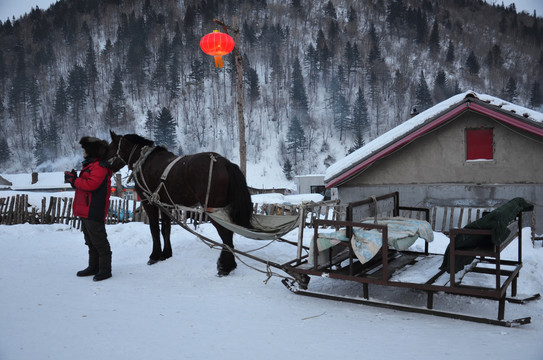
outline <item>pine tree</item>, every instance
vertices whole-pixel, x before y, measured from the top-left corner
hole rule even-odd
[[[369,35],[371,42],[371,47],[370,51],[368,55],[368,61],[370,64],[370,66],[375,64],[377,62],[381,61],[381,54],[379,46],[379,41],[374,24],[372,21],[370,25]]]
[[[541,91],[539,82],[537,81],[538,80],[534,81],[531,88],[530,99],[529,103],[531,107],[536,108],[537,108],[543,104],[543,95]]]
[[[43,121],[40,120],[39,124],[34,137],[34,146],[33,153],[37,167],[48,160],[46,153],[46,144],[47,132],[44,126]]]
[[[194,59],[191,63],[191,73],[189,74],[189,78],[196,83],[201,83],[203,82],[205,73],[204,66],[203,62],[199,59]]]
[[[333,76],[330,85],[330,106],[332,110],[334,126],[340,131],[339,141],[343,140],[343,134],[348,126],[350,116],[349,106],[346,98],[343,92],[343,85],[345,82],[345,75],[343,71],[343,67],[339,65],[337,74]]]
[[[332,55],[325,36],[323,31],[320,28],[317,34],[316,47],[316,52],[318,60],[319,69],[322,73],[325,79],[328,75],[329,69],[331,65],[331,61]]]
[[[169,94],[171,98],[176,98],[179,96],[180,88],[180,66],[178,56],[173,55],[169,68],[168,85]]]
[[[96,100],[95,85],[98,78],[98,72],[96,62],[96,54],[94,48],[93,41],[91,36],[89,36],[87,52],[86,53],[85,62],[84,66],[89,87],[93,98],[95,106],[96,104]]]
[[[9,149],[8,144],[6,138],[2,137],[0,139],[0,167],[4,164],[8,163],[11,157],[11,152]]]
[[[419,81],[416,88],[416,99],[419,112],[421,112],[431,107],[433,103],[429,89],[426,81],[422,70],[419,77]]]
[[[155,125],[156,120],[155,116],[152,111],[148,108],[144,127],[145,129],[149,138],[153,138],[155,131],[156,127],[156,123]]]
[[[449,41],[447,52],[446,59],[447,62],[452,64],[453,63],[455,59],[454,51],[454,45],[451,39]]]
[[[440,102],[444,100],[449,97],[449,93],[447,81],[445,72],[441,69],[440,69],[437,74],[434,83],[434,91],[433,89],[434,99],[438,102]]]
[[[145,77],[144,65],[149,53],[147,46],[147,34],[145,25],[145,21],[143,17],[134,20],[133,26],[131,26],[131,37],[126,57],[126,69],[136,84],[138,92],[140,90],[140,86],[143,85]]]
[[[329,0],[327,4],[325,5],[324,10],[324,15],[329,17],[333,19],[337,19],[337,17],[336,10],[332,2]]]
[[[246,80],[245,80],[248,86],[248,90],[247,88],[249,100],[253,103],[260,97],[260,87],[258,75],[257,71],[253,68],[252,67],[248,67],[247,71],[245,73]]]
[[[284,164],[283,167],[283,172],[287,180],[291,181],[293,178],[292,172],[293,174],[293,169],[292,164],[289,159],[287,159]],[[1,158],[0,160],[0,165],[1,163]]]
[[[38,116],[39,108],[41,104],[38,81],[33,75],[28,80],[27,86],[28,102],[32,115],[33,124],[36,125]]]
[[[501,53],[501,49],[499,45],[498,44],[494,44],[492,48],[489,51],[485,60],[486,65],[490,68],[494,68],[498,69],[502,67],[504,60]]]
[[[4,54],[2,50],[0,50],[0,94],[3,94],[5,85],[5,81],[7,73],[7,70],[4,58]]]
[[[358,17],[356,10],[354,9],[352,5],[349,8],[347,15],[347,18],[349,23],[353,23],[353,22],[357,21]]]
[[[75,122],[76,126],[76,130],[79,129],[81,113],[86,102],[86,98],[87,78],[86,73],[83,67],[77,64],[76,64],[72,70],[69,73],[68,77],[67,94],[68,101],[71,107]]]
[[[429,41],[429,49],[431,54],[435,55],[439,53],[440,48],[440,44],[438,24],[436,20],[434,22],[430,36]]]
[[[502,95],[504,99],[510,102],[515,102],[518,96],[517,85],[516,81],[513,77],[509,77],[508,81],[505,87],[502,91]]]
[[[406,9],[404,5],[402,0],[393,0],[388,3],[387,7],[386,18],[387,23],[391,29],[399,30],[404,23],[406,15]]]
[[[473,75],[477,75],[479,73],[480,67],[479,63],[473,51],[472,49],[466,61],[466,66],[468,69],[469,73]]]
[[[19,120],[23,112],[24,105],[28,99],[27,86],[28,79],[27,78],[25,60],[25,54],[24,49],[20,49],[20,47],[16,47],[17,53],[17,62],[15,75],[8,93],[8,112]]]
[[[152,77],[151,82],[155,89],[159,89],[167,87],[167,77],[168,75],[167,70],[167,66],[170,55],[169,43],[167,38],[168,37],[164,36],[158,50],[158,56],[156,62],[156,67]]]
[[[248,24],[246,20],[245,20],[243,24],[243,28],[242,33],[244,34],[244,38],[250,46],[252,46],[256,44],[258,39],[255,27]]]
[[[369,117],[368,113],[367,104],[362,90],[359,86],[356,96],[356,100],[353,106],[352,116],[349,128],[352,132],[354,138],[353,145],[351,150],[355,150],[361,147],[365,144],[365,135],[369,130]]]
[[[428,31],[428,27],[426,15],[424,14],[420,8],[418,8],[416,12],[416,43],[419,44],[423,44],[425,43]]]
[[[66,87],[65,82],[63,77],[61,75],[57,88],[55,97],[54,108],[54,114],[62,120],[62,122],[64,121],[68,112],[68,101],[66,91]]]
[[[155,137],[154,139],[157,144],[163,145],[172,151],[176,148],[177,144],[176,135],[176,123],[169,109],[163,107],[156,119]]]
[[[297,165],[298,153],[302,153],[303,155],[306,144],[306,137],[303,129],[297,116],[295,116],[292,120],[289,125],[286,142],[287,144],[287,151],[294,155],[294,165]]]
[[[46,143],[47,155],[50,160],[55,160],[58,156],[58,151],[60,142],[60,138],[58,122],[53,117],[50,121],[46,131]]]
[[[300,64],[298,57],[296,57],[294,61],[292,72],[292,82],[290,90],[290,95],[292,102],[292,108],[296,116],[301,116],[305,118],[308,114],[308,99],[306,93],[303,76]]]
[[[304,68],[308,74],[309,84],[310,88],[313,89],[315,84],[318,80],[319,61],[317,52],[315,48],[311,42],[306,49],[304,53]],[[274,51],[272,53],[272,57],[279,59],[279,55]],[[270,61],[271,66],[274,66],[275,61]]]
[[[122,75],[120,66],[117,67],[114,73],[114,78],[109,93],[109,97],[104,115],[104,122],[113,128],[120,126],[126,125],[125,123],[127,120],[126,115],[126,101],[123,88],[122,81]]]

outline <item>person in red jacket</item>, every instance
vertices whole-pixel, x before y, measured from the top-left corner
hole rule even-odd
[[[77,276],[94,276],[93,281],[101,281],[111,277],[111,258],[112,254],[105,227],[105,219],[108,212],[111,189],[111,180],[112,172],[107,163],[103,158],[106,154],[108,146],[106,141],[94,137],[84,136],[79,142],[82,146],[84,159],[79,177],[75,171],[65,172],[65,181],[71,184],[75,191],[73,203],[73,215],[80,217],[85,243],[88,247],[89,261],[86,269],[77,272]]]

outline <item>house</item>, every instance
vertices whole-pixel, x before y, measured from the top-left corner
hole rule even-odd
[[[9,190],[12,185],[12,183],[1,176],[0,177],[0,190]]]
[[[331,166],[326,171],[324,181],[327,188],[338,187],[338,198],[344,203],[370,196],[399,191],[402,205],[435,207],[442,206],[492,207],[515,197],[522,197],[535,204],[536,233],[543,233],[543,167],[540,162],[543,157],[543,114],[510,103],[495,97],[469,91],[450,98],[419,114],[375,139]]]
[[[299,194],[320,193],[324,193],[325,189],[324,182],[324,174],[315,174],[311,175],[299,175],[294,177],[295,182],[297,186],[297,190]]]
[[[3,174],[2,176],[10,182],[12,183],[9,187],[10,190],[24,192],[50,192],[69,191],[73,191],[70,185],[64,182],[64,172],[54,172],[42,173],[32,172],[34,173],[16,174]]]
[[[309,194],[313,193],[320,194],[324,196],[324,200],[330,200],[334,189],[328,190],[325,188],[324,181],[324,174],[312,174],[308,175],[299,175],[294,178],[295,182],[297,186],[297,190],[298,194]]]

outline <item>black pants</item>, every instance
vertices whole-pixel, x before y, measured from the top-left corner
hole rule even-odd
[[[86,219],[82,218],[81,221],[83,234],[84,234],[85,243],[89,248],[89,255],[92,257],[98,257],[111,256],[111,250],[110,245],[108,240],[104,222],[90,219]]]

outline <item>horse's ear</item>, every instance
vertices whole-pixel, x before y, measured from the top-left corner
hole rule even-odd
[[[118,135],[116,133],[111,130],[110,131],[110,135],[112,140],[116,140],[114,139],[118,137]]]

